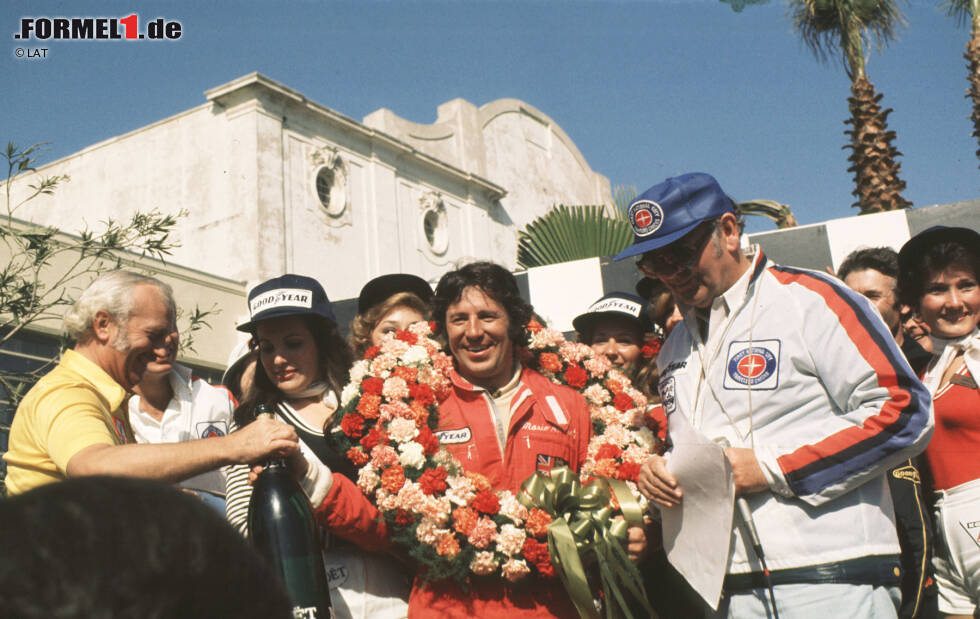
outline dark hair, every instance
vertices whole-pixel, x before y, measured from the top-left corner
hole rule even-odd
[[[130,478],[91,476],[50,484],[0,502],[0,616],[29,619],[137,617],[151,619],[196,617],[291,618],[288,596],[267,564],[220,515],[197,498],[160,482]]]
[[[347,343],[341,336],[337,327],[333,322],[315,315],[300,315],[312,335],[317,349],[321,369],[328,384],[339,396],[348,379],[350,369],[353,363],[352,353]],[[235,423],[241,428],[255,419],[255,407],[259,404],[267,404],[273,406],[282,399],[282,394],[267,375],[260,359],[257,364],[251,389],[245,394],[242,403],[234,412]]]
[[[980,255],[972,248],[957,241],[948,241],[935,244],[926,248],[919,259],[909,266],[910,268],[902,272],[899,282],[899,298],[901,302],[914,308],[918,308],[928,281],[932,275],[941,271],[953,264],[963,265],[972,271],[975,279],[980,275]]]
[[[465,288],[470,287],[478,288],[503,307],[507,313],[509,321],[508,337],[517,345],[523,345],[525,337],[524,327],[533,316],[533,307],[520,296],[516,280],[513,275],[502,266],[489,262],[475,262],[463,266],[442,276],[438,283],[432,301],[432,318],[436,325],[436,334],[445,334],[446,314],[449,306],[459,301]]]
[[[837,277],[842,280],[853,272],[871,269],[893,278],[897,281],[899,277],[898,253],[889,247],[877,247],[857,250],[849,254],[840,266],[837,272]]]

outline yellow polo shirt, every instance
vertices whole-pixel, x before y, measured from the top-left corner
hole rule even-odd
[[[114,445],[132,441],[132,434],[121,406],[127,395],[125,389],[113,380],[102,368],[75,351],[68,350],[54,369],[39,380],[28,392],[18,407],[11,426],[8,450],[4,457],[7,464],[6,487],[9,494],[19,494],[38,486],[66,479],[66,468],[71,458],[81,450],[96,444]]]

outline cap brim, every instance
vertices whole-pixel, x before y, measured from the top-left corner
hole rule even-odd
[[[235,326],[238,331],[254,334],[259,323],[277,318],[292,316],[310,316],[322,319],[336,325],[336,319],[332,313],[328,316],[310,310],[305,308],[289,307],[283,307],[264,311],[260,315],[245,323]]]
[[[613,311],[608,311],[604,312],[588,312],[580,315],[573,319],[572,324],[576,332],[581,333],[593,326],[596,322],[604,318],[632,322],[636,324],[642,333],[646,333],[652,330],[652,322],[648,324],[643,319],[623,312]]]
[[[658,237],[651,238],[632,245],[615,256],[612,260],[617,261],[664,247],[683,237],[700,225],[704,221],[697,221],[671,233]]]

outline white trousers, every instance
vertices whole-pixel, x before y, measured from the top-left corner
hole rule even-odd
[[[980,602],[980,479],[975,479],[945,491],[937,491],[934,516],[939,536],[933,561],[938,589],[938,603],[940,611],[947,614],[960,614],[971,615]]]

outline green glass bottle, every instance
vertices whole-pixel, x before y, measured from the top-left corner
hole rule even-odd
[[[322,556],[322,549],[310,502],[300,486],[291,475],[283,459],[270,459],[254,483],[248,509],[248,524],[252,543],[269,562],[284,584],[293,604],[293,618],[298,619],[328,619],[333,616],[329,589]],[[257,415],[271,415],[268,405],[258,405]]]

